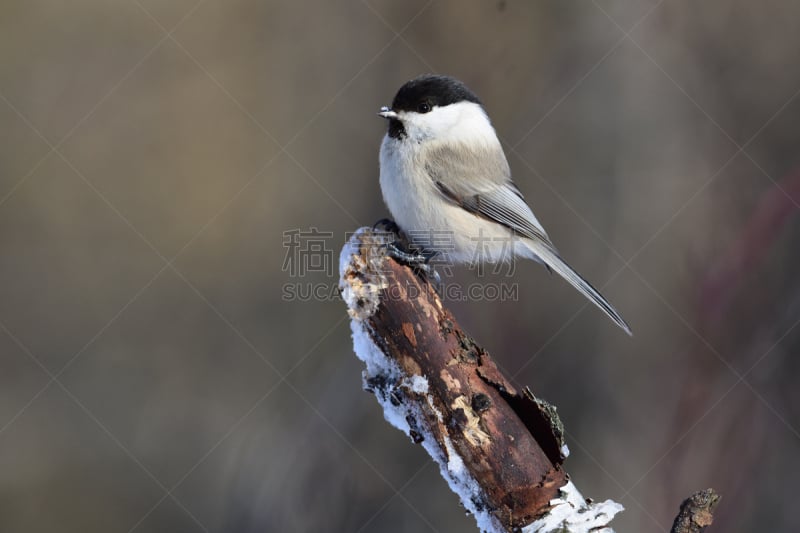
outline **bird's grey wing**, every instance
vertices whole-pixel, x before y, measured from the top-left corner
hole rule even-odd
[[[616,310],[597,290],[562,259],[510,177],[509,167],[499,146],[495,152],[485,153],[448,147],[437,148],[426,161],[426,170],[444,198],[479,216],[506,226],[518,234],[529,239],[527,245],[539,260],[555,271],[602,310],[627,333],[631,335],[630,327]]]
[[[450,146],[435,147],[428,155],[425,166],[426,170],[438,189],[446,199],[477,215],[507,227],[519,235],[543,243],[555,250],[547,234],[530,209],[519,190],[510,178],[510,172],[502,149],[498,146],[496,150],[485,148],[477,151],[472,147],[468,150]]]

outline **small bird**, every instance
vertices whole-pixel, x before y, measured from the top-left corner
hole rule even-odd
[[[534,260],[555,271],[608,315],[618,326],[631,336],[630,327],[615,309],[599,292],[564,261],[512,180],[508,163],[495,131],[478,97],[459,80],[441,75],[423,75],[404,84],[397,93],[390,107],[383,107],[378,114],[388,120],[388,128],[380,149],[380,184],[384,200],[397,226],[408,236],[413,235],[415,245],[426,259],[440,252],[454,263],[511,261],[516,256]]]

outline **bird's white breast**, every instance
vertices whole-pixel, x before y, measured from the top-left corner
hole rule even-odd
[[[518,245],[511,242],[513,236],[510,230],[467,211],[444,197],[425,170],[424,151],[407,139],[399,140],[385,135],[380,152],[380,183],[384,200],[394,220],[413,244],[440,252],[456,263],[509,260],[515,249],[519,252]]]

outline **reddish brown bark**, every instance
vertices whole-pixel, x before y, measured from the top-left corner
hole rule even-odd
[[[448,458],[448,440],[484,493],[486,509],[509,530],[525,525],[549,510],[549,501],[559,496],[559,489],[567,483],[568,476],[562,467],[562,429],[554,408],[535,399],[528,389],[519,393],[503,376],[487,353],[465,333],[428,282],[409,268],[385,257],[377,263],[365,262],[380,270],[382,288],[377,308],[364,316],[364,324],[375,345],[387,356],[398,363],[406,378],[422,376],[428,380],[428,392],[416,392],[397,383],[387,383],[383,377],[367,379],[367,388],[378,394],[390,394],[391,403],[411,402],[423,416],[408,420],[412,438],[418,442],[426,435],[432,435],[444,457]]]

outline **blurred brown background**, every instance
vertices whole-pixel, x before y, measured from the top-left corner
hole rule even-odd
[[[800,6],[790,2],[586,1],[279,2],[247,0],[5,0],[0,7],[0,160],[0,532],[470,531],[475,530],[421,448],[385,423],[374,399],[361,390],[361,365],[353,354],[341,301],[283,301],[285,283],[334,285],[337,277],[314,271],[301,278],[284,270],[284,232],[296,229],[332,232],[328,248],[337,255],[346,232],[386,216],[377,181],[377,150],[386,125],[375,114],[411,76],[433,71],[460,77],[481,96],[505,145],[516,181],[565,257],[615,303],[636,333],[630,340],[572,289],[534,264],[517,265],[520,301],[453,301],[454,314],[517,380],[560,407],[572,453],[566,467],[586,497],[617,499],[628,509],[613,522],[617,531],[667,531],[683,497],[711,485],[724,495],[714,531],[797,531],[800,523],[789,496],[800,472],[800,403],[797,383],[800,340],[799,168]]]

